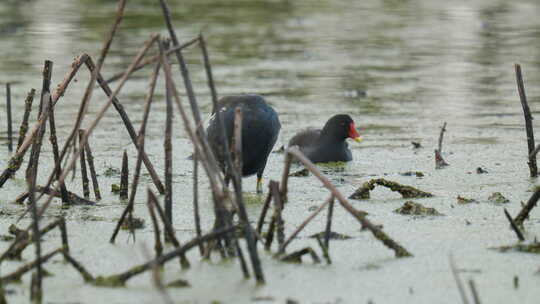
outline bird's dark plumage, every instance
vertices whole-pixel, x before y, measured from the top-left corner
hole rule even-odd
[[[220,99],[217,110],[223,119],[229,146],[231,145],[234,131],[234,124],[235,108],[240,107],[243,115],[242,126],[242,147],[243,169],[242,175],[246,176],[257,174],[258,181],[257,188],[257,192],[261,191],[259,183],[266,165],[268,157],[277,139],[281,127],[278,115],[266,102],[263,97],[256,95],[236,95],[234,96],[227,96]],[[221,143],[221,133],[217,118],[214,112],[207,129],[207,134],[209,142],[223,170],[225,167],[225,155],[223,147]]]
[[[352,154],[345,139],[351,138],[357,141],[362,141],[356,130],[354,122],[350,116],[345,114],[340,114],[332,117],[327,121],[323,129],[307,129],[298,133],[289,141],[288,146],[299,146],[299,148],[312,162],[317,163],[344,161],[352,161]]]

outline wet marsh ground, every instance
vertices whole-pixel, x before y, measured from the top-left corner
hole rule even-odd
[[[330,242],[331,265],[314,265],[308,258],[300,265],[282,263],[260,250],[267,284],[259,287],[251,280],[244,280],[236,262],[199,262],[198,252],[191,251],[192,269],[182,272],[173,261],[163,271],[165,283],[182,277],[190,282],[191,288],[167,289],[177,303],[284,303],[287,298],[303,303],[452,303],[461,301],[448,263],[451,254],[464,280],[474,279],[483,303],[536,303],[540,297],[539,255],[513,252],[501,253],[490,248],[514,244],[518,241],[503,214],[503,207],[516,216],[538,181],[530,178],[526,160],[527,150],[522,111],[516,88],[513,63],[521,63],[533,117],[540,112],[540,73],[539,4],[534,1],[302,1],[203,1],[170,1],[177,30],[184,41],[202,32],[206,35],[219,95],[254,93],[264,95],[280,115],[282,130],[275,150],[303,127],[323,125],[327,118],[336,113],[350,113],[365,140],[360,144],[350,142],[354,160],[340,168],[320,167],[345,196],[372,178],[383,178],[431,192],[435,197],[412,200],[437,210],[445,216],[414,217],[392,212],[408,200],[384,188],[375,188],[369,200],[350,200],[357,209],[367,211],[370,219],[413,254],[413,258],[398,259],[336,205],[333,231],[353,237]],[[114,15],[115,1],[55,1],[55,7],[42,0],[21,3],[10,1],[0,4],[0,83],[13,82],[14,129],[18,127],[28,89],[41,87],[41,68],[45,58],[54,61],[53,84],[59,83],[76,55],[86,52],[96,57]],[[120,181],[119,174],[104,174],[109,168],[120,169],[122,152],[127,149],[132,172],[137,154],[117,114],[112,108],[90,138],[103,196],[97,207],[60,208],[59,200],[47,211],[46,222],[61,213],[66,217],[72,252],[94,275],[114,274],[146,260],[153,254],[153,231],[146,207],[146,186],[153,187],[150,178],[144,173],[136,201],[135,215],[146,219],[146,228],[137,231],[136,243],[122,230],[115,246],[107,242],[125,205],[109,189]],[[148,274],[132,279],[125,288],[100,288],[87,284],[58,258],[44,267],[55,276],[44,281],[46,303],[151,303],[161,300]],[[153,32],[165,32],[157,1],[139,1],[129,4],[124,22],[102,72],[107,76],[123,70],[144,40]],[[187,159],[193,149],[176,114],[173,145],[174,226],[182,242],[194,237],[192,198],[192,162]],[[284,210],[285,234],[290,234],[327,196],[327,192],[312,175],[289,178],[289,202]],[[161,177],[164,169],[163,134],[165,117],[164,82],[161,77],[147,130],[146,149]],[[27,188],[22,170],[0,190],[0,234],[5,234],[25,208],[11,202]],[[81,72],[57,107],[57,131],[62,141],[70,130],[88,77]],[[119,97],[136,127],[140,125],[150,68],[137,72]],[[185,52],[203,111],[211,111],[210,97],[197,48]],[[319,251],[316,241],[307,237],[325,229],[324,211],[291,244],[289,252],[309,245]],[[255,177],[243,179],[250,219],[256,221],[264,198],[255,196]],[[201,220],[205,231],[214,224],[207,179],[201,178]],[[24,276],[22,284],[7,285],[9,303],[28,303],[30,276]],[[265,192],[268,180],[280,180],[284,154],[272,153],[265,172]],[[451,166],[435,171],[434,151],[442,122],[447,122],[442,155]],[[525,225],[527,241],[540,236],[540,210],[534,210]],[[42,184],[54,164],[48,142],[43,149],[38,179]],[[96,90],[88,115],[92,118],[106,98]],[[58,231],[43,238],[45,252],[60,244]],[[493,192],[500,192],[511,201],[503,206],[487,201]],[[0,169],[5,167],[10,156],[2,138],[0,149]],[[5,103],[0,103],[0,137],[5,138]],[[80,176],[66,183],[69,190],[81,194]],[[21,262],[3,262],[2,275],[18,267]],[[457,196],[477,199],[479,203],[460,205]],[[423,178],[402,175],[410,170],[424,173]],[[32,250],[26,250],[24,261],[33,260]],[[17,224],[22,228],[31,222],[27,217]],[[421,142],[422,148],[414,150],[411,141]],[[487,170],[487,174],[476,174],[477,167]],[[10,242],[0,242],[2,252]]]

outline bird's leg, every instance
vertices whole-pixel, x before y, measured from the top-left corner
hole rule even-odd
[[[260,194],[263,192],[262,189],[262,185],[263,183],[262,178],[262,174],[257,174],[257,180],[256,191],[259,195]]]

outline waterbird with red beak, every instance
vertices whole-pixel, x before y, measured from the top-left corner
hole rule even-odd
[[[346,141],[347,137],[359,142],[363,141],[356,129],[355,123],[349,115],[343,114],[339,114],[330,118],[322,129],[309,129],[299,132],[289,140],[288,146],[298,146],[301,152],[305,154],[308,159],[315,163],[338,162],[346,162],[352,160],[352,154]]]

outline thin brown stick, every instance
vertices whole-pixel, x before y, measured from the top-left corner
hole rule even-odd
[[[283,245],[285,237],[284,234],[284,222],[282,216],[283,206],[279,189],[279,183],[275,181],[270,181],[269,187],[273,197],[275,209],[274,210],[274,214],[276,226],[278,245],[280,247]]]
[[[148,195],[147,201],[147,205],[151,218],[153,226],[154,232],[155,244],[154,248],[156,252],[156,257],[162,256],[163,248],[160,237],[160,229],[157,220],[154,208],[154,204],[151,201],[151,197],[150,191],[147,191],[147,197]]]
[[[307,225],[312,220],[333,200],[333,197],[330,197],[306,218],[289,237],[281,245],[278,251],[281,254],[285,253],[285,249],[290,243]]]
[[[166,218],[172,226],[173,223],[172,210],[173,199],[172,198],[173,191],[172,186],[172,171],[173,167],[172,156],[172,122],[173,107],[171,98],[172,92],[171,84],[168,77],[166,80],[165,97],[166,105],[165,134],[164,139],[164,153],[165,163],[164,161],[165,191],[164,206]],[[164,47],[163,52],[167,50],[168,46],[168,43],[163,43]],[[164,60],[168,61],[168,56],[163,56]],[[167,237],[164,240],[169,241]]]
[[[122,159],[120,187],[120,199],[123,200],[127,200],[128,198],[128,178],[129,174],[128,159],[127,152],[128,151],[124,150]],[[82,157],[82,152],[81,155]]]
[[[442,153],[442,147],[444,132],[445,134],[447,122],[444,122],[440,132],[438,143],[438,149],[439,153]]]
[[[79,146],[80,156],[80,165],[82,182],[83,190],[83,194],[85,198],[89,198],[90,196],[89,181],[86,163],[86,155],[84,146]],[[84,130],[80,129],[79,132],[79,144],[81,144],[81,140],[84,136]]]
[[[339,201],[342,206],[359,221],[362,227],[367,229],[379,240],[386,246],[395,252],[396,257],[404,257],[413,256],[407,250],[391,238],[378,227],[369,221],[364,213],[359,211],[352,206],[348,201],[335,187],[330,181],[329,179],[322,175],[319,169],[299,151],[298,147],[294,146],[285,150],[291,154],[304,164],[304,166],[316,176],[323,184]]]
[[[17,146],[18,151],[23,142],[25,138],[26,134],[28,130],[28,122],[30,114],[32,107],[32,105],[36,90],[35,89],[31,89],[28,93],[26,98],[25,101],[25,110],[23,116],[23,117],[19,130],[19,134]]]
[[[272,200],[272,193],[270,190],[267,195],[266,199],[260,214],[256,230],[259,235],[262,233],[262,230],[264,223],[265,218],[271,202]]]
[[[506,217],[510,223],[511,228],[513,229],[517,236],[520,241],[524,241],[525,239],[520,229],[516,223],[508,212],[506,208],[504,208],[504,213]]]
[[[290,169],[292,161],[292,156],[288,153],[286,153],[285,158],[285,164],[284,169],[282,174],[281,189],[281,198],[284,204],[287,203],[288,199],[287,195],[288,191],[288,178],[290,173]]]
[[[9,83],[6,83],[6,102],[7,122],[7,129],[8,147],[8,151],[11,152],[13,151],[13,147],[12,128],[12,121],[11,100],[11,83],[7,82]]]
[[[90,173],[94,194],[97,201],[101,200],[101,197],[99,185],[97,178],[97,176],[94,164],[94,159],[88,140],[87,140],[86,144],[85,142],[84,150],[88,164],[88,166]],[[83,130],[82,128],[83,132],[85,132],[84,128]]]
[[[526,131],[527,136],[528,152],[529,156],[533,155],[535,157],[529,157],[528,162],[531,177],[538,177],[538,171],[536,159],[536,155],[532,153],[535,148],[535,144],[533,127],[532,122],[532,117],[527,101],[524,85],[521,69],[521,67],[519,64],[515,64],[515,69],[518,92],[520,97],[521,104],[523,109]]]
[[[323,243],[326,250],[329,250],[329,243],[331,231],[332,222],[333,216],[334,205],[335,200],[333,196],[331,196],[330,201],[328,208],[327,221],[324,237],[324,243]]]
[[[35,255],[38,260],[41,259],[41,237],[39,227],[39,218],[37,214],[37,208],[35,198],[36,176],[34,175],[37,171],[37,165],[29,174],[27,179],[29,191],[29,203],[31,208],[32,214],[32,240],[34,244],[35,250]],[[35,303],[41,303],[43,294],[42,283],[43,274],[42,270],[41,263],[38,263],[36,269],[35,284],[32,284],[33,288],[31,290],[32,299],[34,299]],[[50,95],[45,94],[48,100],[49,96]]]
[[[200,218],[198,198],[198,158],[196,153],[194,151],[193,156],[193,207],[195,227],[197,237],[200,237],[202,234],[200,222]],[[203,244],[199,244],[199,251],[202,256],[204,252]]]
[[[49,104],[49,129],[50,135],[49,139],[51,143],[55,165],[55,168],[61,168],[56,131],[55,119],[54,112],[54,108],[51,97],[46,100]],[[69,197],[66,185],[63,182],[60,186],[60,190],[63,204],[69,204]],[[60,169],[55,172],[57,173],[56,178],[59,178],[60,174]]]

